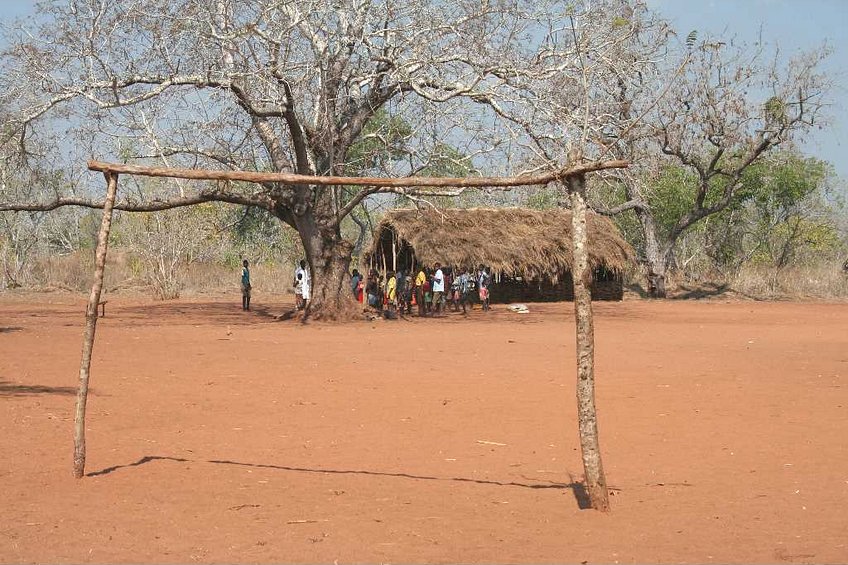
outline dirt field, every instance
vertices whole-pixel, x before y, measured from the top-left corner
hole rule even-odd
[[[848,551],[848,305],[735,302],[628,302],[596,304],[597,374],[601,443],[614,506],[610,515],[581,509],[574,482],[583,474],[577,445],[574,390],[574,334],[570,304],[533,305],[524,317],[498,307],[491,315],[327,326],[274,321],[271,315],[284,310],[280,302],[244,314],[235,301],[211,300],[154,303],[113,298],[97,332],[88,423],[88,476],[77,482],[71,477],[72,419],[81,345],[83,297],[54,295],[0,298],[0,562],[621,562],[847,562]]]

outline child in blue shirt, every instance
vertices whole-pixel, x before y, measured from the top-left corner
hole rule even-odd
[[[243,266],[241,279],[242,301],[243,310],[248,311],[250,308],[251,288],[249,266],[249,262],[245,259],[243,262]]]

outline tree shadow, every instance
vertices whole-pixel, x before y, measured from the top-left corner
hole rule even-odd
[[[282,465],[240,462],[229,460],[194,460],[176,457],[151,455],[143,457],[137,461],[128,464],[111,466],[100,470],[87,473],[88,477],[104,476],[119,470],[139,466],[156,461],[193,462],[242,467],[277,470],[290,472],[335,475],[358,475],[396,478],[423,481],[445,481],[509,487],[516,487],[537,490],[542,489],[571,490],[580,509],[587,509],[591,508],[588,495],[583,484],[574,480],[569,472],[569,483],[560,483],[551,481],[539,482],[530,479],[526,482],[489,480],[463,477],[444,477],[397,472],[374,471],[361,469],[330,469],[299,467]]]
[[[34,385],[15,383],[0,379],[0,397],[8,397],[27,396],[45,394],[68,395],[74,395],[78,392],[76,387],[55,387],[40,385]]]
[[[636,294],[643,299],[649,298],[648,292],[644,289],[642,285],[638,283],[627,284],[625,288],[628,289],[627,290]]]
[[[279,315],[273,313],[270,306],[263,305],[259,306],[251,306],[249,313],[251,313],[256,317],[262,318],[266,321],[276,321],[280,319]]]
[[[105,468],[97,471],[86,473],[86,476],[91,477],[106,475],[118,470],[127,468],[140,466],[153,461],[164,460],[178,462],[187,462],[189,459],[164,456],[145,456],[135,462],[123,465],[117,465]]]
[[[0,327],[0,333],[8,333],[20,331],[24,331],[22,327]]]
[[[726,295],[741,297],[754,301],[765,301],[766,299],[756,296],[731,288],[730,283],[718,283],[710,282],[699,286],[682,284],[679,287],[680,292],[670,297],[675,300],[704,299]]]
[[[148,304],[133,306],[125,306],[117,305],[110,313],[110,318],[117,318],[129,325],[158,325],[176,320],[184,324],[206,324],[240,326],[255,325],[274,321],[277,317],[271,312],[272,306],[266,305],[252,305],[250,311],[244,311],[239,303],[213,302],[166,302],[168,303]]]
[[[715,297],[734,292],[727,283],[705,283],[704,285],[698,286],[688,286],[682,283],[679,287],[682,292],[673,296],[673,299],[687,300],[694,299],[701,299]]]
[[[292,320],[305,322],[306,317],[302,311],[295,308],[291,308],[278,315],[271,317],[276,321],[290,321]]]

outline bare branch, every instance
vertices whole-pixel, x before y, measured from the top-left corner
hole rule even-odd
[[[132,212],[154,212],[195,205],[210,202],[222,202],[226,203],[260,207],[269,210],[273,210],[273,201],[265,194],[245,195],[215,189],[201,192],[195,195],[162,200],[154,198],[148,202],[119,201],[115,204],[114,209]],[[47,212],[62,207],[72,206],[96,209],[102,209],[105,201],[96,201],[84,198],[60,197],[49,202],[39,203],[26,203],[0,202],[0,211],[32,211]]]
[[[591,206],[592,210],[602,215],[609,216],[614,216],[625,212],[629,210],[641,209],[645,209],[646,205],[642,200],[630,200],[629,201],[614,207],[605,207],[598,204],[592,204]]]

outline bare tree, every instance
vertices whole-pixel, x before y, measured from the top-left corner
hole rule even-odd
[[[745,171],[775,148],[791,144],[804,136],[820,120],[830,88],[830,81],[822,74],[821,63],[829,52],[825,48],[800,55],[781,66],[777,53],[770,60],[763,47],[749,48],[709,39],[696,44],[695,33],[689,35],[680,56],[667,58],[680,60],[678,77],[671,82],[668,94],[657,103],[655,92],[662,84],[648,80],[637,89],[619,88],[623,114],[648,107],[645,124],[631,138],[618,141],[615,154],[639,164],[629,175],[619,177],[624,187],[625,200],[613,206],[594,206],[597,210],[610,215],[633,209],[642,231],[649,292],[654,297],[665,297],[667,272],[673,265],[676,244],[689,228],[704,219],[726,209],[738,191]],[[682,167],[696,178],[694,189],[684,202],[675,202],[685,210],[665,229],[660,227],[656,215],[663,204],[652,192],[652,185],[665,165]],[[671,65],[665,74],[670,75],[676,70]]]

